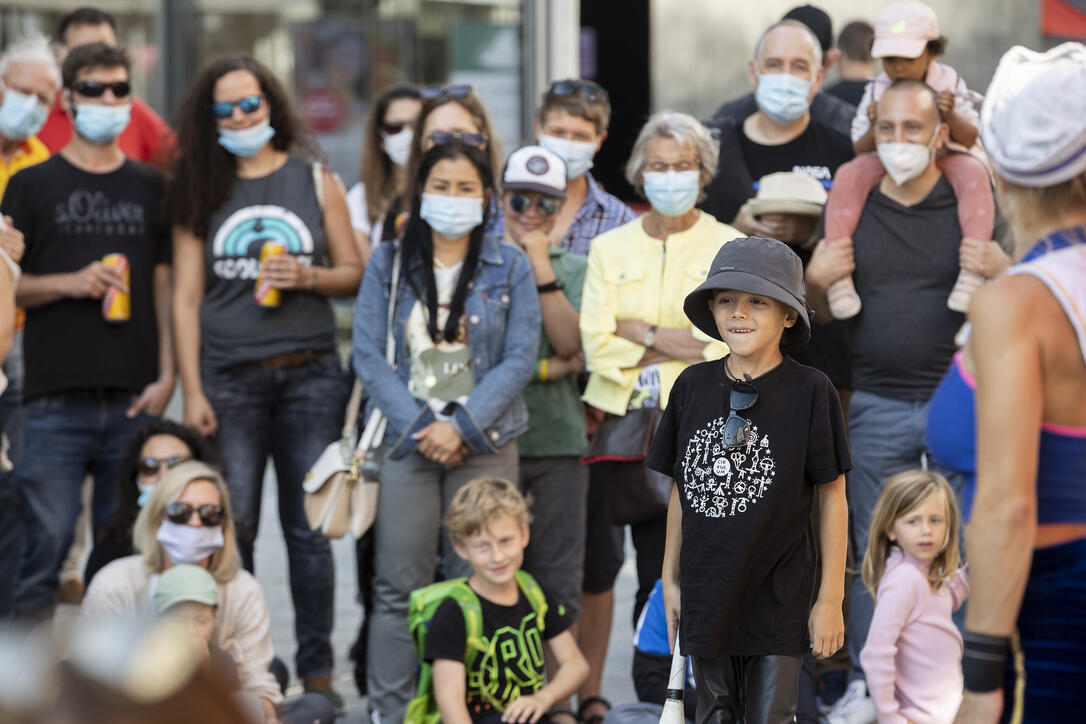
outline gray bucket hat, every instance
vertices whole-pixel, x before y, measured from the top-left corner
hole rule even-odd
[[[708,303],[715,291],[726,289],[761,295],[774,299],[795,310],[798,316],[796,324],[784,330],[781,341],[781,346],[796,346],[808,341],[811,333],[810,312],[806,303],[803,268],[800,258],[784,243],[777,240],[758,237],[736,238],[724,244],[713,260],[706,281],[687,295],[684,304],[684,313],[696,327],[711,337],[720,340],[721,336]]]

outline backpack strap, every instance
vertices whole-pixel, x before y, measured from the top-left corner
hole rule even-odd
[[[515,572],[515,578],[523,593],[528,600],[537,618],[537,624],[541,634],[545,629],[545,618],[548,608],[548,604],[544,593],[541,588],[532,576],[527,572],[523,570],[519,570]]]

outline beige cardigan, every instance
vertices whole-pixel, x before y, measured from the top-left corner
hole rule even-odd
[[[242,686],[245,690],[278,706],[283,698],[277,683],[269,668],[274,653],[270,633],[270,614],[262,588],[251,574],[242,570],[232,581],[218,585],[219,606],[213,641],[235,660]],[[151,601],[151,572],[139,554],[112,561],[93,577],[82,604],[82,616],[91,619],[107,617],[135,618],[148,613]]]

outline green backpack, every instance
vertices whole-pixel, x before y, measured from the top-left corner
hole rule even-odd
[[[436,583],[412,592],[409,599],[408,624],[420,662],[418,685],[415,698],[410,702],[404,720],[405,724],[434,724],[441,720],[433,690],[432,664],[424,660],[427,633],[431,619],[444,601],[450,597],[458,603],[465,621],[466,636],[465,669],[470,672],[478,654],[494,654],[483,639],[483,626],[481,609],[478,597],[468,584],[466,577]],[[539,630],[543,631],[547,605],[543,591],[531,575],[519,569],[514,575],[522,592],[529,602],[537,618]],[[501,702],[489,701],[496,711],[503,711]]]

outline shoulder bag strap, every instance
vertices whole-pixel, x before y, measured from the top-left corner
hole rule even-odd
[[[394,328],[395,312],[399,283],[401,264],[401,251],[397,242],[393,259],[390,283],[390,293],[386,321],[386,360],[391,367],[395,368],[396,353]],[[384,437],[386,425],[386,419],[379,409],[375,407],[367,420],[364,432],[359,441],[355,451],[356,456],[363,457],[370,450],[380,445]],[[356,383],[360,399],[361,395],[361,384]],[[357,407],[354,412],[358,412]]]

